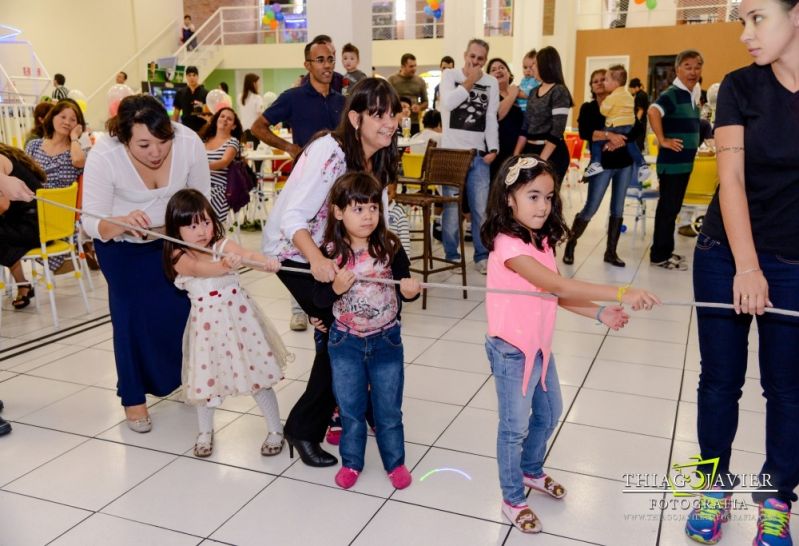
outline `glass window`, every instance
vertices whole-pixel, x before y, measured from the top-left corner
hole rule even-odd
[[[513,36],[513,0],[483,0],[484,28],[484,34],[486,37],[495,36]]]
[[[440,38],[444,37],[444,7],[440,6],[439,17],[435,16],[436,12],[431,9],[428,0],[372,0],[372,32],[373,40],[396,40],[409,39]]]

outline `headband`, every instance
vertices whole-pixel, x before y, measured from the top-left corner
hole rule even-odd
[[[521,169],[528,169],[536,167],[541,162],[537,159],[532,157],[522,157],[509,169],[505,179],[505,185],[510,186],[515,183],[518,178]]]

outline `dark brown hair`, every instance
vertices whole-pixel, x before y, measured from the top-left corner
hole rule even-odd
[[[258,94],[256,84],[259,80],[260,76],[254,73],[246,73],[243,84],[243,91],[241,97],[241,102],[243,106],[245,104],[249,94]]]
[[[217,122],[222,112],[229,111],[234,115],[234,126],[230,135],[240,141],[244,130],[243,129],[241,122],[235,111],[229,107],[223,107],[218,110],[207,124],[203,128],[199,134],[204,143],[216,136],[217,130]]]
[[[59,114],[64,110],[68,108],[73,110],[76,113],[77,123],[85,129],[86,126],[83,114],[77,103],[71,99],[62,99],[56,103],[53,107],[47,114],[42,124],[44,137],[48,138],[52,138],[54,134],[53,118]]]
[[[33,113],[34,121],[34,126],[29,133],[35,138],[44,138],[44,120],[53,107],[53,103],[49,102],[39,102],[34,109]]]
[[[387,112],[395,115],[402,111],[397,93],[388,81],[381,78],[369,77],[361,80],[350,89],[338,127],[332,132],[326,131],[317,133],[306,145],[306,149],[317,139],[328,134],[332,135],[340,145],[344,153],[348,171],[370,171],[383,188],[396,181],[399,160],[396,134],[390,145],[375,152],[371,159],[371,171],[368,166],[360,139],[360,129],[356,129],[349,119],[349,112],[353,111],[362,116],[377,115],[381,116]]]
[[[595,76],[600,73],[604,76],[607,72],[607,69],[603,68],[600,68],[593,71],[590,76],[589,81],[589,86],[592,99],[595,100],[597,99],[596,93],[594,92],[591,84]],[[604,82],[603,85],[604,87]]]
[[[536,56],[536,62],[539,74],[543,83],[555,83],[565,85],[560,55],[554,47],[548,46],[537,51]]]
[[[350,172],[338,178],[331,188],[328,198],[328,218],[322,246],[326,255],[337,262],[340,268],[346,266],[354,256],[343,221],[337,220],[334,214],[336,206],[342,211],[354,204],[378,204],[379,208],[378,225],[369,237],[368,246],[369,255],[379,262],[390,265],[401,244],[398,237],[388,230],[385,220],[382,197],[383,187],[371,174],[364,172]]]
[[[209,247],[224,237],[224,228],[215,213],[209,201],[202,193],[195,189],[186,188],[178,191],[170,199],[167,205],[165,217],[165,235],[177,239],[181,239],[180,228],[201,221],[207,215],[214,227],[214,233]],[[177,275],[175,265],[182,255],[186,253],[187,249],[181,245],[165,240],[163,250],[163,263],[166,275],[170,280],[174,280]]]
[[[356,46],[351,43],[347,43],[343,46],[342,50],[342,54],[345,53],[354,53],[357,58],[359,58],[359,50]]]
[[[488,62],[486,66],[487,68],[486,73],[490,74],[492,65],[495,63],[499,63],[503,65],[508,73],[509,77],[508,82],[510,85],[513,81],[514,77],[512,72],[508,64],[501,58],[495,57]]]
[[[562,213],[562,204],[559,193],[558,175],[550,163],[533,154],[523,154],[523,155],[511,157],[504,161],[491,186],[486,209],[486,217],[480,232],[481,239],[488,250],[493,251],[494,240],[500,233],[520,239],[527,244],[534,244],[537,249],[543,250],[545,241],[550,248],[554,249],[556,244],[566,237],[568,229]],[[522,225],[514,218],[512,209],[509,205],[509,197],[539,176],[550,176],[555,183],[550,215],[539,230],[533,231]],[[517,179],[508,186],[505,181],[511,168],[524,158],[532,158],[539,161],[534,167],[519,169]]]
[[[163,105],[154,97],[144,94],[139,94],[126,97],[120,102],[117,114],[105,123],[110,136],[116,136],[121,143],[127,145],[132,137],[132,129],[135,124],[144,124],[152,136],[162,140],[173,140],[175,133],[171,121]]]
[[[38,163],[20,149],[0,142],[0,154],[19,163],[33,174],[42,183],[46,182],[46,174]]]

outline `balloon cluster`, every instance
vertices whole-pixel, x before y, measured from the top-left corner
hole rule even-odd
[[[223,108],[231,108],[232,100],[230,96],[221,89],[213,89],[207,93],[206,100],[206,104],[211,112],[214,114]]]
[[[650,10],[654,10],[657,6],[657,0],[634,0],[636,4],[640,5],[645,3],[648,9]]]
[[[440,20],[442,16],[444,5],[440,0],[426,0],[426,5],[423,10],[426,15],[432,17],[436,20]]]
[[[280,23],[284,21],[285,17],[282,11],[282,5],[278,3],[264,4],[264,13],[262,19],[263,26],[271,28],[272,30],[276,30]]]
[[[128,86],[124,84],[114,84],[108,91],[106,96],[107,100],[108,114],[110,118],[116,116],[121,100],[134,94],[134,91]]]

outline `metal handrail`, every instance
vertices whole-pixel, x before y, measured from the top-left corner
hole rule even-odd
[[[106,90],[107,90],[109,84],[113,82],[115,77],[118,72],[122,71],[132,63],[136,61],[142,54],[146,50],[160,39],[168,32],[166,31],[172,32],[177,24],[179,19],[176,19],[172,21],[161,31],[135,54],[123,64],[108,78],[101,83],[95,91],[88,96],[87,103],[91,102],[98,94]]]

